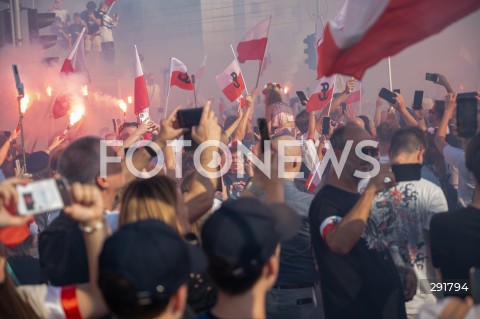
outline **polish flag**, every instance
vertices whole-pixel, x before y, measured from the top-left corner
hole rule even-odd
[[[235,58],[230,65],[221,73],[217,75],[215,79],[220,88],[229,101],[233,102],[239,98],[245,88],[245,85],[241,70]]]
[[[170,73],[171,74],[170,79],[170,86],[177,86],[184,90],[194,90],[194,86],[187,72],[187,69],[184,63],[179,60],[175,58],[171,58]]]
[[[105,0],[104,3],[108,6],[110,7],[115,1],[116,0]]]
[[[314,92],[307,103],[306,110],[308,112],[310,112],[323,109],[326,106],[331,102],[334,90],[335,82],[335,76],[331,76],[329,77],[325,77],[321,79]]]
[[[135,53],[136,57],[135,70],[134,98],[134,113],[137,115],[144,112],[148,112],[149,104],[149,98],[144,75],[137,48],[135,44]]]
[[[267,50],[265,54],[265,56],[263,60],[262,67],[261,71],[260,76],[263,76],[264,72],[266,71],[268,66],[272,63],[270,54],[268,50]]]
[[[245,35],[239,43],[237,47],[238,57],[238,62],[243,63],[248,60],[257,60],[261,61],[264,57],[267,44],[268,37],[268,33],[271,21],[272,16],[269,16],[260,22],[251,29]]]
[[[347,104],[351,104],[355,103],[360,102],[361,98],[361,83],[360,81],[356,81],[353,89],[349,94],[345,100],[346,105]]]
[[[238,102],[240,107],[243,108],[246,106],[246,100],[243,95],[240,95],[236,101],[237,102]]]
[[[318,49],[318,59],[317,74],[318,78],[338,73],[353,76],[358,79],[362,78],[367,69],[386,57],[394,55],[406,48],[428,37],[441,31],[449,25],[480,8],[480,0],[460,0],[456,1],[448,0],[349,0],[345,5],[345,15],[343,26],[332,20],[326,26],[322,43]]]
[[[83,28],[82,32],[80,34],[75,42],[75,43],[69,54],[65,60],[60,71],[62,73],[66,75],[70,74],[68,73],[73,73],[80,70],[76,70],[77,62],[77,52],[80,46],[86,28]],[[84,58],[84,48],[85,47],[81,46],[80,51],[82,51],[83,52],[83,56]],[[83,62],[83,64],[85,60],[83,58]]]
[[[320,164],[320,162],[318,162],[315,166],[314,170],[310,173],[305,184],[306,187],[309,193],[313,192],[320,183],[321,181],[321,177],[318,171]]]

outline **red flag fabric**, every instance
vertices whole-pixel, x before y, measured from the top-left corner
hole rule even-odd
[[[171,61],[170,72],[171,73],[170,80],[170,86],[176,86],[184,90],[194,90],[194,86],[188,74],[187,69],[185,64],[178,59],[172,57]]]
[[[245,89],[245,85],[242,73],[237,61],[234,59],[230,65],[215,78],[217,83],[224,94],[230,102],[237,100],[241,95],[243,90]]]
[[[83,28],[74,45],[68,55],[63,64],[60,72],[66,75],[70,74],[68,73],[73,73],[81,70],[76,70],[75,66],[77,65],[77,56],[77,52],[80,46],[86,28]],[[82,44],[81,49],[81,51],[84,52],[84,48]],[[83,58],[83,64],[85,64],[85,60]],[[80,62],[80,58],[79,60],[78,62]],[[84,58],[84,53],[83,56]]]
[[[107,6],[111,6],[115,1],[116,0],[105,0],[104,2]]]
[[[257,60],[261,61],[264,57],[268,39],[268,32],[271,21],[272,16],[269,16],[260,22],[247,32],[237,46],[238,60],[241,64],[248,60]]]
[[[475,11],[480,8],[480,0],[460,0],[456,1],[446,0],[366,0],[364,1],[347,1],[345,9],[345,17],[343,26],[339,26],[335,21],[330,21],[326,27],[322,43],[318,49],[318,55],[317,78],[337,73],[350,75],[360,80],[368,68],[374,65],[387,56],[391,56],[416,43],[430,36],[439,32],[454,22]]]
[[[240,95],[236,101],[238,102],[240,107],[243,108],[246,106],[246,99],[242,96],[244,95]]]
[[[335,75],[330,77],[325,77],[321,79],[314,92],[311,96],[308,102],[306,107],[306,111],[309,112],[323,109],[332,99],[335,83]]]
[[[360,102],[361,96],[361,83],[360,81],[356,81],[353,89],[349,94],[345,100],[346,105],[347,104],[350,104]]]
[[[66,115],[70,112],[70,99],[68,95],[64,94],[63,94],[56,97],[53,107],[53,113],[54,119],[57,119],[62,117]]]
[[[141,113],[145,110],[148,111],[149,103],[149,98],[144,75],[140,60],[138,53],[137,47],[135,46],[136,61],[135,68],[135,73],[134,96],[134,113],[137,115]]]

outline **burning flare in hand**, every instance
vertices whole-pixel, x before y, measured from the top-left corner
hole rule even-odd
[[[52,87],[50,86],[49,85],[46,89],[46,93],[50,98],[52,95]]]
[[[73,111],[70,114],[70,122],[69,126],[73,126],[75,124],[82,118],[85,113],[85,107],[82,105],[76,105],[73,107]]]
[[[133,102],[132,96],[128,96],[127,100],[128,102],[128,104],[132,104]]]
[[[83,86],[82,87],[82,92],[83,96],[88,96],[88,87],[89,86],[85,85]]]

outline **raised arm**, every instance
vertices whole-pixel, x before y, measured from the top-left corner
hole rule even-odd
[[[399,111],[402,117],[405,121],[407,126],[417,126],[418,124],[416,120],[408,111],[406,107],[406,105],[402,95],[396,93],[397,97],[396,98],[397,103],[394,106],[395,109]]]
[[[246,99],[246,107],[236,131],[233,140],[236,141],[242,141],[244,138],[247,130],[248,122],[250,118],[250,114],[253,113],[253,105],[254,101],[252,97],[253,96],[247,95],[245,99]]]
[[[436,134],[435,137],[435,144],[439,151],[443,154],[443,150],[448,144],[445,139],[447,131],[448,124],[455,111],[456,107],[456,93],[448,93],[445,100],[445,110]]]
[[[83,185],[76,183],[71,186],[71,192],[73,201],[72,205],[65,208],[64,212],[73,219],[77,221],[83,233],[87,255],[89,274],[89,284],[77,285],[76,292],[80,312],[83,318],[98,318],[106,315],[110,312],[107,307],[97,283],[98,277],[98,260],[105,240],[107,236],[106,225],[103,216],[103,205],[102,196],[99,190],[96,186],[88,185]]]
[[[434,74],[437,75],[438,79],[437,83],[436,81],[435,83],[444,87],[447,91],[447,93],[454,93],[454,92],[450,84],[445,76],[441,74],[437,73]]]
[[[213,174],[205,174],[204,176],[198,172],[192,182],[190,189],[185,195],[184,199],[189,211],[189,220],[191,224],[197,220],[211,208],[217,187],[218,178],[214,177]],[[221,130],[216,116],[210,109],[210,102],[207,102],[202,114],[201,120],[198,126],[192,129],[192,138],[200,145],[205,142],[211,141],[212,144],[219,143],[221,135]],[[218,157],[218,144],[207,147],[203,150],[200,157],[200,164],[206,173],[213,173],[217,171],[220,161]]]
[[[359,240],[364,230],[372,205],[376,193],[392,185],[392,182],[388,183],[384,182],[386,177],[390,178],[391,181],[394,181],[394,176],[389,167],[382,167],[380,173],[371,179],[367,187],[355,205],[344,217],[344,218],[329,231],[324,238],[329,248],[335,253],[344,255],[349,253]]]

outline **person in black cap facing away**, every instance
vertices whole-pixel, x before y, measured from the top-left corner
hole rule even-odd
[[[99,258],[99,275],[98,283],[103,296],[109,308],[117,318],[138,318],[175,319],[182,318],[185,308],[187,296],[187,282],[191,273],[201,272],[205,268],[206,260],[204,255],[200,248],[186,243],[171,227],[158,220],[145,220],[124,226],[112,236],[106,240]]]
[[[202,243],[209,262],[207,270],[218,288],[218,299],[217,303],[210,312],[202,314],[199,319],[240,318],[266,318],[265,301],[266,292],[275,284],[279,268],[280,241],[291,238],[297,233],[300,226],[300,219],[294,210],[283,204],[264,205],[259,200],[251,198],[241,198],[234,201],[227,201],[205,223],[201,232]]]

